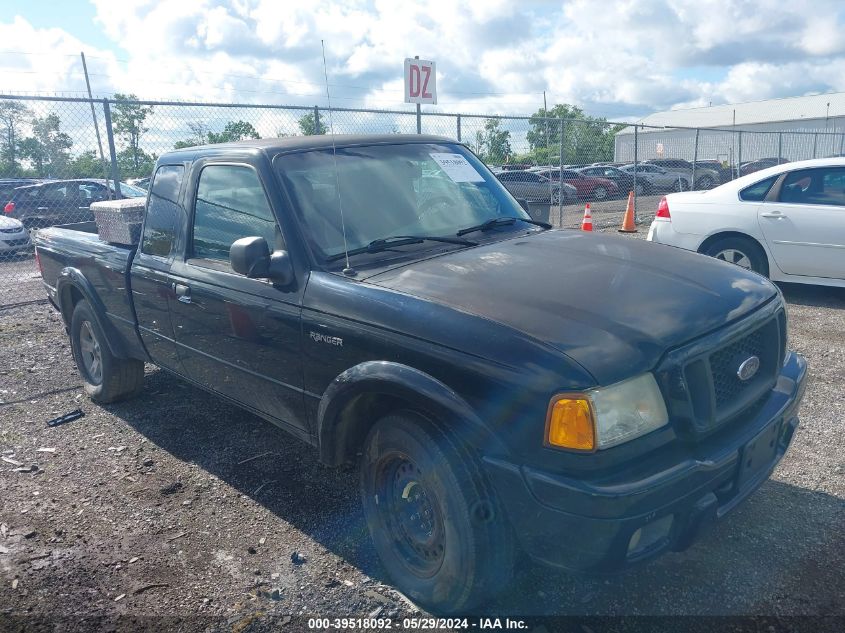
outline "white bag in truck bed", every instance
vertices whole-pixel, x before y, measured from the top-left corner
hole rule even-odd
[[[100,239],[107,242],[133,246],[138,243],[140,236],[140,231],[143,218],[146,199],[141,197],[103,201],[92,203],[90,207],[94,215]]]

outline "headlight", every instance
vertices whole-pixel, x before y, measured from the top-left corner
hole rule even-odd
[[[668,424],[668,415],[664,401],[652,373],[646,373],[607,387],[598,388],[582,394],[563,394],[553,398],[548,411],[546,430],[546,443],[551,446],[585,451],[608,448],[634,439]]]

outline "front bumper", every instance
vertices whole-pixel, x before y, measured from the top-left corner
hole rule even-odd
[[[25,230],[18,233],[9,234],[5,233],[0,233],[0,253],[9,254],[32,249],[33,245],[28,231]]]
[[[652,465],[640,463],[624,472],[594,480],[585,480],[544,472],[492,458],[484,458],[486,470],[500,497],[523,548],[535,560],[552,566],[587,572],[608,572],[619,571],[669,550],[680,551],[691,545],[705,528],[721,518],[745,499],[767,479],[788,448],[798,424],[798,410],[805,390],[807,366],[802,356],[790,353],[769,399],[755,418],[735,429],[730,429],[688,448],[683,459],[654,459]]]

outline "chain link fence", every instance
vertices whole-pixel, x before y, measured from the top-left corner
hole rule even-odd
[[[468,146],[486,162],[514,196],[527,201],[531,215],[562,228],[578,228],[586,202],[590,202],[594,225],[600,228],[621,224],[630,192],[634,193],[637,223],[650,222],[661,196],[670,191],[711,188],[741,175],[782,162],[845,154],[845,133],[799,129],[768,130],[652,127],[584,118],[578,119],[396,111],[247,104],[218,104],[0,95],[0,258],[0,308],[45,298],[33,257],[30,232],[44,226],[91,220],[90,203],[115,197],[143,196],[157,156],[175,148],[256,138],[334,133],[339,134],[434,134],[458,140]]]

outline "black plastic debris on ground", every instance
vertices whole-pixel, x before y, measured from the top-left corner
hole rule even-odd
[[[48,421],[47,424],[48,427],[53,427],[61,425],[78,419],[84,417],[84,412],[80,409],[78,409],[73,411],[62,416],[57,417]]]

